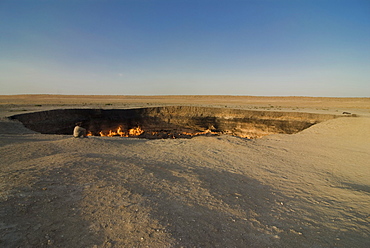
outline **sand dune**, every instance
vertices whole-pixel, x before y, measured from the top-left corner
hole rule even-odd
[[[45,135],[32,132],[26,129],[19,123],[4,119],[0,121],[1,188],[0,243],[2,247],[244,247],[370,247],[370,169],[370,120],[367,99],[359,100],[358,106],[351,100],[343,99],[349,103],[335,106],[331,99],[296,99],[296,105],[301,106],[299,111],[335,113],[350,111],[359,116],[338,118],[317,124],[297,134],[270,135],[260,139],[250,140],[226,135],[188,139],[149,140],[115,137],[93,137],[77,139],[69,135]],[[35,106],[35,103],[15,101],[11,103],[2,101],[1,117],[17,113],[59,107],[71,106],[68,101],[50,106]],[[273,109],[270,101],[253,104],[239,102],[240,98],[227,97],[226,107],[253,108],[264,108],[270,106],[271,110],[280,110],[275,106],[285,105],[284,110],[296,111],[292,100],[276,99]],[[107,107],[128,106],[146,106],[148,101],[131,103],[121,99],[116,105],[101,105]],[[217,98],[201,97],[196,105],[219,105]],[[175,104],[180,97],[169,97],[156,105]],[[324,110],[309,102],[321,101]],[[99,106],[96,102],[87,107]]]

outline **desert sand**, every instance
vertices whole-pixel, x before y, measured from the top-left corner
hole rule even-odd
[[[1,158],[0,181],[0,247],[365,247],[370,246],[370,98],[254,97],[244,96],[96,96],[18,95],[14,96],[0,96],[0,154]],[[170,105],[189,105],[276,111],[289,111],[332,114],[352,113],[357,117],[340,117],[317,124],[297,134],[280,134],[266,136],[260,139],[247,139],[225,135],[210,137],[195,137],[191,139],[164,139],[151,140],[115,137],[93,137],[77,139],[69,135],[49,135],[37,133],[27,129],[20,123],[5,118],[15,114],[60,108],[129,108]]]

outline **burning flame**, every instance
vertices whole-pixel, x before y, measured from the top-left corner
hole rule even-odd
[[[134,128],[130,129],[126,132],[125,133],[120,125],[117,129],[118,130],[109,130],[108,133],[103,133],[105,132],[101,131],[99,133],[100,136],[105,136],[109,137],[118,136],[123,137],[138,136],[145,132],[139,127]]]
[[[209,129],[206,130],[202,132],[189,133],[187,132],[182,132],[182,134],[193,136],[208,134],[219,134],[216,132],[214,132]]]
[[[144,131],[139,127],[137,127],[132,129],[131,129],[128,131],[129,135],[133,136],[137,136],[141,135]]]
[[[99,132],[99,135],[105,137],[111,137],[115,136],[126,137],[135,137],[139,136],[144,133],[144,129],[143,131],[139,126],[125,131],[122,128],[122,126],[119,126],[116,130],[102,131]],[[147,130],[146,134],[150,137],[151,136],[155,136],[171,138],[181,138],[185,137],[182,135],[188,136],[209,135],[207,134],[215,135],[219,134],[218,132],[214,132],[209,129],[206,130],[202,132],[183,132],[167,133],[159,132],[153,131],[155,132],[148,132]],[[89,131],[87,135],[89,136],[93,136],[93,133]]]

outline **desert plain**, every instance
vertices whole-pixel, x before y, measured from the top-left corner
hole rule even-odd
[[[228,247],[370,247],[370,98],[274,97],[232,96],[78,96],[56,95],[0,95],[0,247]],[[20,122],[6,118],[16,114],[57,109],[84,108],[119,109],[137,108],[149,106],[198,106],[253,110],[298,112],[334,115],[338,117],[314,125],[296,134],[276,134],[257,139],[249,139],[225,135],[208,137],[202,136],[186,139],[145,139],[114,137],[101,137],[75,138],[71,135],[55,135],[38,133],[26,128]]]

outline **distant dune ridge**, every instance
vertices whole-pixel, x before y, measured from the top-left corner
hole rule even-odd
[[[370,247],[370,129],[370,98],[325,98],[226,96],[92,96],[24,95],[20,96],[0,96],[0,128],[1,184],[0,203],[0,247],[43,247],[48,245],[59,247]],[[70,135],[50,135],[37,133],[25,128],[21,123],[5,118],[17,114],[54,109],[85,108],[112,109],[179,105],[190,106],[221,107],[227,109],[300,112],[337,115],[338,117],[314,125],[297,134],[275,134],[252,140],[225,135],[187,139],[160,139],[154,140],[114,137],[104,137],[74,138]]]

